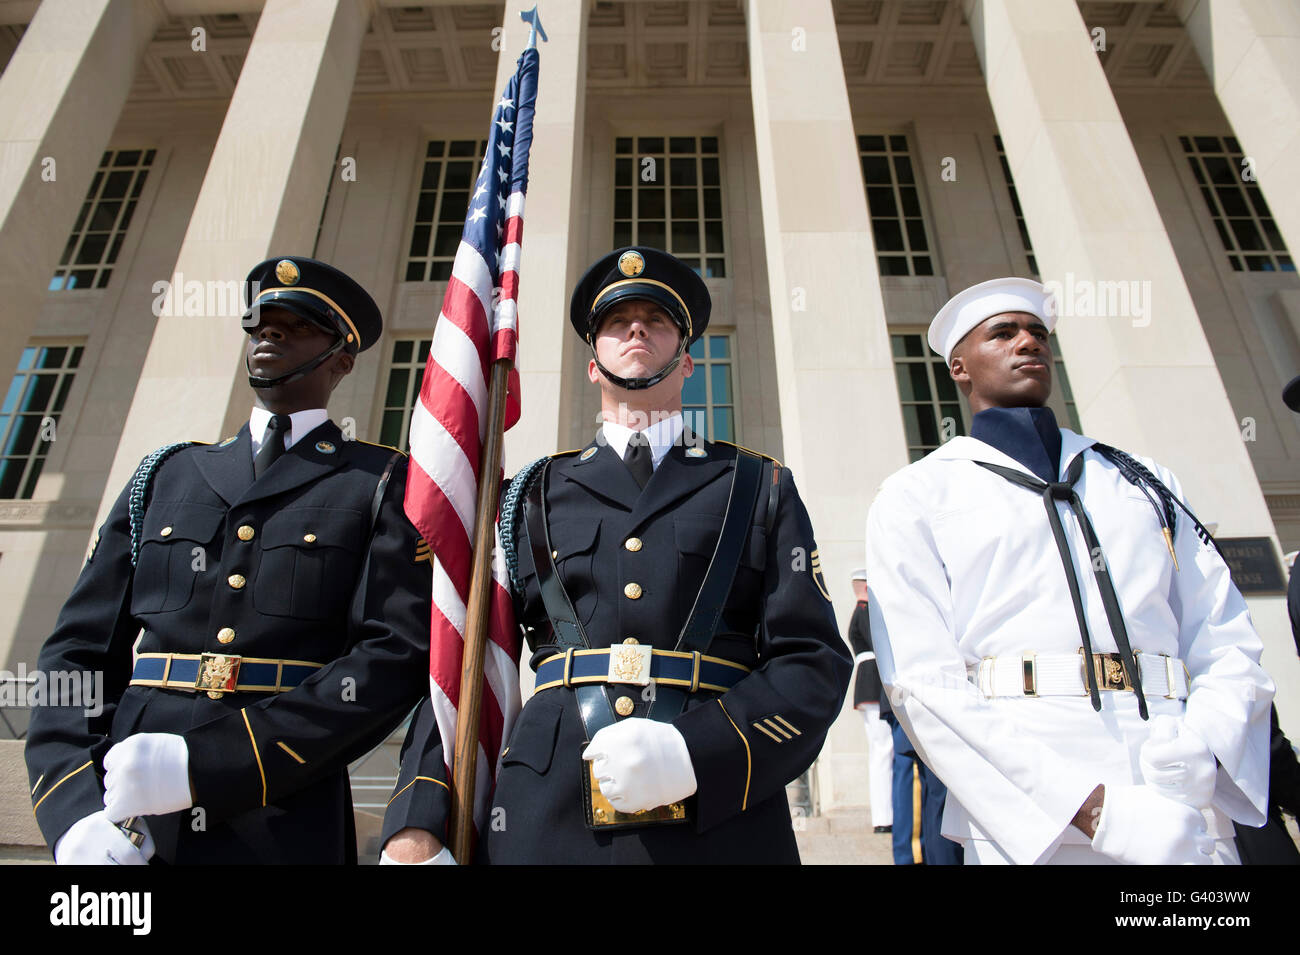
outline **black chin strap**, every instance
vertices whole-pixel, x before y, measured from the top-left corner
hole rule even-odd
[[[616,386],[630,390],[642,390],[652,387],[660,382],[679,365],[686,351],[687,341],[683,335],[675,356],[666,366],[653,376],[646,378],[623,378],[613,374],[602,364],[596,355],[595,346],[591,345],[592,357],[598,369],[605,378]]]
[[[249,355],[245,355],[245,365],[250,386],[256,389],[265,389],[299,380],[312,372],[343,347],[345,343],[343,337],[339,336],[332,346],[315,358],[292,370],[274,378],[264,378],[253,375],[249,363]]]

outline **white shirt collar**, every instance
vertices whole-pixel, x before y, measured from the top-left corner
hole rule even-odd
[[[320,408],[298,411],[291,414],[291,429],[285,440],[286,450],[313,430],[329,420],[327,410]],[[272,413],[262,407],[254,407],[250,415],[249,424],[253,453],[255,457],[262,444]]]
[[[643,432],[649,441],[652,452],[653,467],[657,468],[672,446],[678,442],[684,430],[683,416],[678,412],[666,418],[659,420],[645,428]],[[622,459],[625,453],[631,436],[635,430],[610,421],[604,421],[601,433],[605,442]]]

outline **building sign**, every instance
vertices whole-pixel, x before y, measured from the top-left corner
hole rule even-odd
[[[1233,581],[1244,595],[1278,595],[1286,593],[1287,581],[1274,550],[1271,540],[1266,537],[1252,538],[1215,538],[1230,569]]]

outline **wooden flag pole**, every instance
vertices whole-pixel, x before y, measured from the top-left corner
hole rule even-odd
[[[495,360],[491,367],[486,434],[480,463],[466,628],[463,652],[454,755],[452,764],[453,784],[451,791],[451,853],[459,864],[472,862],[474,821],[473,816],[485,654],[490,616],[490,599],[492,585],[491,560],[495,542],[495,527],[500,495],[500,475],[504,438],[504,426],[509,374],[514,364],[509,358]]]

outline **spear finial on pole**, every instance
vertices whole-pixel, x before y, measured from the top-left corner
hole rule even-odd
[[[529,10],[521,13],[521,19],[530,24],[530,30],[526,49],[535,49],[538,34],[544,42],[550,42],[541,24],[537,5]]]

